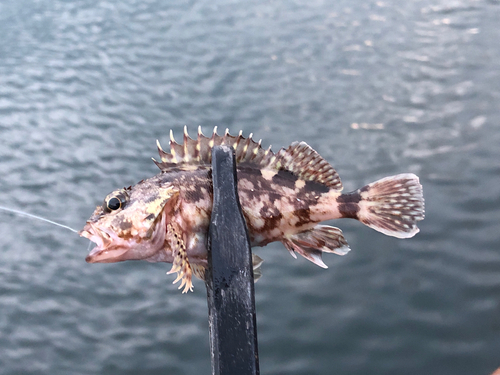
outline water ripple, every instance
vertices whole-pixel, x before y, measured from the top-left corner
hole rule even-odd
[[[339,2],[183,1],[174,3],[157,1],[30,1],[0,3],[0,171],[1,205],[31,212],[79,229],[103,196],[117,187],[128,186],[157,172],[149,157],[155,156],[155,138],[165,142],[171,127],[178,135],[187,124],[192,134],[199,124],[209,134],[214,126],[254,134],[276,150],[296,140],[306,140],[337,168],[347,190],[353,190],[377,178],[407,171],[420,174],[428,209],[418,237],[404,241],[385,237],[351,221],[338,222],[353,250],[346,257],[324,257],[330,268],[324,271],[304,260],[292,260],[279,243],[257,251],[265,259],[264,276],[256,286],[261,368],[264,373],[379,374],[487,374],[498,367],[500,267],[497,224],[500,219],[498,104],[499,93],[498,3],[493,1]],[[133,263],[88,266],[84,261],[88,242],[57,228],[0,211],[0,307],[0,374],[35,373],[142,373],[196,374],[209,372],[207,307],[203,283],[196,281],[194,294],[181,295],[166,274],[169,265]]]

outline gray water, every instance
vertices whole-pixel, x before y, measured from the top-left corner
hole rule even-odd
[[[500,2],[492,0],[378,1],[180,1],[140,0],[104,1],[22,0],[0,2],[0,205],[27,211],[80,229],[97,204],[113,189],[128,186],[158,172],[150,157],[156,156],[155,139],[167,143],[170,128],[180,138],[185,124],[194,135],[199,124],[207,134],[215,126],[254,135],[276,151],[296,140],[306,141],[333,164],[349,191],[387,175],[410,172],[420,175],[428,211],[418,236],[404,241],[387,237],[351,220],[330,223],[342,228],[352,250],[346,257],[326,256],[327,271],[303,259],[293,260],[280,243],[255,250],[265,260],[262,279],[255,285],[261,370],[262,374],[489,374],[500,365],[500,31]],[[117,264],[85,264],[88,242],[67,230],[0,211],[0,374],[210,374],[206,294],[203,283],[196,280],[194,292],[183,296],[171,282],[170,265],[131,261]]]

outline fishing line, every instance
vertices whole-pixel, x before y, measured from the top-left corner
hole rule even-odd
[[[20,215],[25,216],[43,221],[50,223],[55,225],[69,230],[75,233],[78,233],[78,231],[70,227],[53,221],[45,218],[41,217],[28,213],[5,207],[1,206],[0,205],[0,210],[2,210],[6,211]]]

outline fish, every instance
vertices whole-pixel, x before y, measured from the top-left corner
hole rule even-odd
[[[160,161],[152,159],[161,171],[156,175],[142,180],[132,186],[115,190],[106,196],[102,204],[97,207],[79,234],[97,244],[86,257],[87,263],[110,263],[128,260],[139,260],[173,263],[168,274],[177,274],[174,284],[180,281],[179,289],[184,293],[193,290],[192,275],[204,280],[208,264],[207,236],[213,204],[213,192],[211,159],[213,146],[225,145],[233,147],[236,163],[238,196],[252,246],[263,246],[279,240],[294,258],[298,254],[322,268],[328,268],[322,259],[323,253],[346,255],[350,249],[341,229],[320,223],[327,220],[344,218],[355,219],[383,234],[400,238],[410,238],[420,231],[416,224],[424,218],[424,201],[422,187],[416,174],[405,173],[381,179],[349,193],[342,193],[343,185],[336,170],[305,142],[295,142],[275,153],[269,148],[265,149],[249,135],[246,139],[241,132],[235,137],[226,130],[223,135],[218,135],[216,126],[211,136],[205,136],[199,126],[197,139],[191,139],[185,126],[183,142],[177,144],[170,130],[170,152],[165,152],[157,140]],[[263,261],[260,257],[254,256],[254,268],[258,268]]]

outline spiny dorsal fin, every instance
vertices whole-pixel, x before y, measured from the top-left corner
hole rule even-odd
[[[337,190],[342,190],[342,184],[338,175],[334,168],[314,150],[304,142],[295,142],[286,149],[282,149],[274,155],[270,147],[266,150],[261,147],[261,141],[255,142],[252,138],[252,134],[247,138],[243,137],[241,130],[237,137],[230,135],[227,128],[223,136],[217,134],[216,126],[211,137],[206,137],[199,126],[197,140],[191,139],[187,132],[188,128],[184,127],[184,133],[183,144],[178,144],[170,131],[170,153],[165,152],[157,140],[157,144],[161,162],[154,160],[162,171],[181,165],[209,165],[211,161],[211,149],[217,145],[228,145],[234,148],[237,163],[251,163],[260,168],[279,170],[288,170],[301,179],[308,181],[314,181]]]
[[[180,144],[175,141],[172,131],[170,133],[170,154],[164,151],[157,140],[157,145],[161,161],[162,162],[154,161],[162,171],[182,164],[199,165],[209,165],[211,162],[211,151],[213,146],[222,145],[232,146],[234,149],[237,163],[249,162],[257,164],[258,166],[267,165],[270,157],[275,156],[270,149],[266,150],[262,149],[261,145],[261,141],[257,142],[253,140],[251,135],[247,138],[243,137],[241,131],[238,136],[233,136],[229,134],[228,130],[221,136],[217,134],[217,127],[215,127],[211,137],[206,137],[201,131],[201,127],[198,128],[198,136],[196,140],[190,138],[185,127],[183,143]]]

